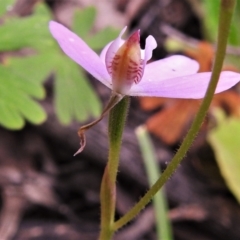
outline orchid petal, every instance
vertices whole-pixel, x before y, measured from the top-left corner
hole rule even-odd
[[[151,79],[142,81],[138,85],[134,85],[131,90],[129,95],[134,96],[150,96],[161,97],[195,99],[204,98],[211,76],[212,72],[204,72],[170,79],[161,80],[157,81],[155,78],[151,83]],[[221,73],[215,94],[226,90],[230,88],[240,81],[240,74],[235,72],[226,71]]]
[[[62,25],[54,21],[50,21],[49,25],[50,31],[53,36],[57,41],[60,46],[65,53],[67,55],[81,66],[92,75],[101,82],[108,87],[111,88],[111,78],[106,69],[105,65],[94,51],[80,38],[74,33]]]
[[[147,80],[148,81],[159,81],[172,78],[193,74],[197,72],[199,68],[199,66],[198,62],[187,57],[180,55],[173,55],[175,56],[171,56],[164,59],[153,62],[146,65],[144,74],[142,80],[143,81]]]
[[[102,50],[100,54],[100,57],[104,64],[107,64],[105,63],[106,59],[106,54],[110,46],[114,41],[112,41],[108,43]],[[125,40],[121,39],[119,40],[120,42],[119,47],[120,45],[120,47],[124,44]],[[117,48],[116,50],[118,50]]]
[[[105,64],[106,54],[110,46],[113,42],[114,41],[112,41],[108,43],[102,50],[100,54],[100,58],[104,64],[105,66],[106,62]],[[125,41],[123,40],[122,40],[123,42]]]
[[[104,56],[105,53],[105,61],[106,67],[108,70],[110,65],[111,67],[111,63],[115,55],[118,50],[123,44],[125,41],[121,38],[125,31],[126,31],[127,27],[124,27],[122,31],[120,33],[118,37],[113,41],[112,42],[109,46],[107,45],[103,50],[101,54],[101,60]]]
[[[157,46],[157,44],[155,38],[153,36],[149,35],[146,39],[145,50],[141,50],[144,51],[144,55],[143,60],[144,58],[144,63],[143,67],[146,67],[144,66],[148,63],[146,62],[152,58],[152,52]]]

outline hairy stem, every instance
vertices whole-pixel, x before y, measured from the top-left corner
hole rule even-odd
[[[197,114],[193,122],[191,127],[174,157],[166,169],[161,176],[148,192],[144,195],[136,205],[120,219],[114,223],[114,229],[115,231],[130,221],[149,203],[152,198],[166,182],[175,171],[193,142],[199,130],[208,110],[216,88],[222,67],[226,49],[228,34],[232,17],[234,10],[236,2],[235,0],[222,0],[221,2],[218,35],[218,40],[215,60],[212,73],[210,82],[205,96]]]
[[[102,180],[100,197],[101,201],[101,230],[99,240],[110,240],[114,232],[113,228],[115,211],[116,191],[116,180],[119,163],[119,156],[122,139],[122,134],[126,119],[128,110],[129,102],[129,97],[125,97],[110,111],[109,120],[108,132],[109,136],[109,153],[108,162],[104,172],[103,178]]]

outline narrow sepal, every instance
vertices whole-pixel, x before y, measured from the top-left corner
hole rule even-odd
[[[83,126],[79,128],[78,133],[78,135],[80,139],[80,147],[76,153],[73,155],[75,156],[83,151],[86,145],[86,140],[85,131],[92,127],[102,120],[107,113],[123,98],[123,95],[122,95],[118,93],[112,92],[112,94],[107,105],[104,109],[102,113],[99,118],[90,123]]]

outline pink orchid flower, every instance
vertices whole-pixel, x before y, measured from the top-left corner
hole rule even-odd
[[[153,36],[147,36],[145,50],[140,49],[140,30],[135,32],[125,41],[121,38],[126,30],[126,27],[121,31],[118,37],[104,48],[99,56],[78,36],[57,22],[51,21],[49,25],[50,31],[62,49],[67,55],[81,66],[98,80],[112,90],[112,95],[108,104],[99,119],[80,128],[78,132],[80,139],[80,148],[76,154],[80,152],[84,149],[86,142],[84,132],[97,123],[108,113],[110,109],[126,95],[135,96],[148,96],[178,98],[191,98],[196,99],[203,98],[206,92],[211,76],[211,72],[197,73],[199,66],[197,62],[184,56],[177,55],[146,64],[152,58],[152,52],[157,46],[156,42]],[[240,81],[240,74],[229,71],[225,71],[221,73],[217,88],[215,93],[221,92],[230,88]]]
[[[122,46],[130,41],[125,41],[121,38],[125,31],[126,27],[121,31],[119,37],[105,47],[99,56],[78,36],[59,23],[51,21],[49,25],[51,33],[57,41],[64,52],[98,80],[112,90],[124,95],[137,96],[151,96],[160,97],[198,99],[204,97],[211,76],[211,72],[197,73],[199,64],[195,61],[184,56],[176,55],[147,64],[147,61],[151,59],[153,50],[157,45],[153,36],[149,36],[146,40],[146,45],[145,50],[140,50],[139,39],[139,31],[135,32],[130,38],[133,42],[130,47],[125,47],[125,54],[123,49],[118,53]],[[240,81],[240,74],[229,71],[225,71],[221,73],[218,85],[215,93],[219,93],[230,88]],[[136,68],[134,73],[127,74],[130,68]],[[135,58],[131,61],[131,55]],[[140,51],[140,55],[136,52]],[[114,70],[114,67],[119,69]]]

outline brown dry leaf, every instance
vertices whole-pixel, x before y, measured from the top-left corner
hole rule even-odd
[[[238,93],[234,91],[231,90],[215,95],[212,103],[212,106],[217,106],[222,108],[227,114],[232,115],[236,117],[240,117],[240,97]]]
[[[152,116],[147,120],[146,125],[149,131],[154,134],[168,144],[173,144],[180,140],[187,129],[187,127],[191,121],[198,110],[200,104],[200,100],[171,99],[165,98],[160,98],[146,97],[144,98],[140,98],[140,104],[142,108],[146,111],[150,111],[154,110],[158,108],[162,108],[161,110]],[[204,42],[200,42],[197,49],[187,49],[185,52],[188,56],[198,61],[200,66],[199,72],[211,71],[213,56],[214,58],[214,50],[211,44]],[[240,117],[240,96],[234,91],[230,90],[219,94],[215,95],[211,106],[213,107],[217,106],[223,108],[226,113]],[[235,67],[229,66],[223,69],[228,70],[237,71]]]
[[[169,101],[170,105],[172,99],[166,98],[150,97],[142,97],[144,98],[140,98],[141,107],[146,111],[150,111],[154,110],[159,107],[163,105],[167,102]]]
[[[152,132],[164,140],[167,144],[171,144],[175,142],[182,136],[185,131],[187,126],[192,118],[198,110],[199,102],[198,100],[188,100],[182,99],[184,100],[175,100],[174,104],[169,105],[161,111],[149,118],[149,119],[146,123],[148,130]]]
[[[211,71],[213,56],[214,58],[214,51],[213,47],[210,43],[202,41],[198,44],[197,49],[187,49],[185,50],[185,54],[191,58],[196,59],[194,60],[198,61],[200,67],[199,68],[199,72],[204,72]]]

